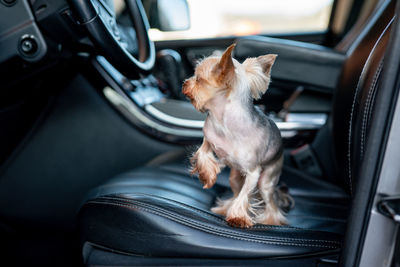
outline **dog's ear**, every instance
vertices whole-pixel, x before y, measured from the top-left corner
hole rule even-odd
[[[249,79],[251,92],[254,99],[260,99],[263,94],[265,93],[268,88],[270,81],[270,77],[271,69],[274,63],[277,56],[276,54],[270,54],[266,55],[260,56],[256,58],[248,58],[243,62],[243,66],[244,66]]]
[[[218,64],[214,67],[213,72],[214,75],[216,75],[218,84],[219,83],[227,86],[231,84],[232,80],[234,79],[235,69],[234,64],[232,58],[232,52],[236,45],[237,44],[232,44],[226,49],[221,58]]]
[[[277,55],[275,54],[268,54],[266,55],[265,55],[257,57],[257,60],[261,66],[264,73],[267,77],[271,77],[270,76],[271,69],[276,59]]]

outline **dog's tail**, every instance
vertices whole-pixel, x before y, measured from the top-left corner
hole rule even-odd
[[[287,184],[281,184],[277,186],[274,192],[274,197],[275,201],[278,206],[283,212],[288,213],[290,209],[293,209],[295,205],[295,202],[292,196],[290,196],[289,192],[289,188],[285,185]]]

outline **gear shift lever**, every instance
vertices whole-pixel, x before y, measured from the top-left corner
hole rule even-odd
[[[179,53],[174,50],[169,49],[165,49],[158,52],[157,55],[158,68],[159,72],[158,74],[159,78],[165,82],[170,90],[171,94],[175,97],[179,99],[185,99],[185,96],[181,93],[182,79],[182,72],[183,70],[181,57]]]

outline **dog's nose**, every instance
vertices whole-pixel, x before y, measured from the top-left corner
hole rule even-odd
[[[185,81],[182,88],[182,93],[186,96],[190,98],[190,97],[191,93],[190,95],[189,85],[189,81]]]

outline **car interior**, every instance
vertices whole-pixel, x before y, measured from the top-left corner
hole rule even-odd
[[[148,32],[151,27],[170,33],[190,26],[188,1],[138,0],[113,1],[103,0],[0,0],[0,231],[2,238],[1,261],[10,266],[32,265],[45,266],[175,266],[182,265],[239,266],[360,266],[368,218],[377,181],[376,169],[379,169],[390,120],[379,119],[391,116],[398,91],[387,85],[396,74],[396,45],[400,36],[397,15],[399,8],[396,0],[334,0],[332,4],[327,30],[316,32],[254,34],[185,39],[153,40]],[[284,164],[280,182],[294,199],[294,206],[287,212],[288,226],[256,225],[247,229],[236,228],[227,224],[224,218],[210,211],[217,199],[230,198],[229,169],[222,171],[212,189],[204,189],[198,179],[189,174],[189,157],[201,142],[206,114],[197,112],[181,91],[183,81],[192,75],[197,62],[204,57],[222,52],[233,43],[237,43],[232,56],[239,61],[269,53],[279,55],[272,70],[270,87],[265,95],[253,103],[274,120],[280,130],[284,146]],[[392,267],[398,259],[387,259]],[[117,11],[118,2],[124,7]]]

